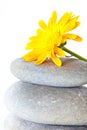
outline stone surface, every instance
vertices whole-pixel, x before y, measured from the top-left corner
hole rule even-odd
[[[38,85],[34,85],[27,83],[17,82],[9,88],[6,94],[5,99],[6,104],[9,110],[14,113],[18,116],[26,120],[32,121],[34,122],[50,124],[67,125],[87,125],[87,88],[83,87],[73,88],[66,88],[48,87],[48,86],[46,87]]]
[[[53,62],[49,61],[47,61],[42,64],[38,66],[34,65],[34,63],[32,62],[25,62],[23,59],[19,58],[21,59],[16,59],[16,60],[12,62],[11,67],[11,72],[18,78],[23,81],[36,84],[39,84],[52,86],[69,87],[80,86],[87,83],[87,63],[83,61],[75,59],[70,58],[66,58],[62,59],[63,63],[63,66],[61,67],[57,67]]]
[[[21,119],[15,116],[11,116],[11,115],[8,117],[7,118],[5,121],[5,125],[4,126],[5,130],[87,130],[87,126],[57,126],[51,125],[39,124],[31,122],[24,120]]]

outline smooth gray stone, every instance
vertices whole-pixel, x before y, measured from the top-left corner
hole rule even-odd
[[[6,94],[5,99],[6,105],[9,110],[14,113],[18,116],[26,120],[32,121],[34,122],[48,124],[67,125],[87,125],[87,88],[83,87],[75,88],[68,88],[46,87],[38,85],[34,85],[27,83],[17,82],[9,88]]]
[[[57,67],[53,62],[49,61],[47,61],[42,64],[38,66],[34,65],[34,63],[32,62],[25,62],[21,57],[20,59],[16,59],[16,60],[12,62],[11,67],[11,71],[15,77],[16,76],[19,79],[25,82],[29,82],[30,83],[44,85],[52,86],[69,87],[73,87],[80,86],[87,83],[87,63],[83,61],[77,59],[67,58],[62,58],[63,64],[63,66],[61,67]]]
[[[87,130],[87,126],[59,126],[51,125],[39,124],[32,122],[27,121],[17,117],[13,115],[14,116],[10,115],[10,116],[6,118],[8,119],[6,119],[4,124],[6,124],[4,126],[5,130]]]

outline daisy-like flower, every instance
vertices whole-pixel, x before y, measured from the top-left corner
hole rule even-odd
[[[59,19],[61,20],[57,21],[57,15],[56,11],[53,11],[52,15],[47,24],[42,20],[39,21],[39,25],[40,27],[36,32],[36,36],[33,36],[29,38],[29,41],[26,46],[26,50],[31,50],[31,51],[23,56],[23,59],[26,61],[34,61],[35,64],[38,65],[42,63],[46,60],[46,58],[50,59],[51,58],[54,63],[58,66],[61,66],[62,64],[62,63],[59,57],[65,57],[65,52],[61,47],[61,45],[65,44],[65,43],[67,40],[68,39],[74,40],[79,42],[82,41],[82,38],[79,36],[75,34],[69,33],[68,32],[74,29],[79,26],[80,22],[78,21],[78,17],[80,16],[74,16],[72,12],[68,13],[69,12],[64,13],[64,15]]]

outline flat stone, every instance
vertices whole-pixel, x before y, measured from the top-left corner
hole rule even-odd
[[[17,82],[9,88],[6,94],[5,99],[6,105],[9,110],[13,113],[22,118],[26,120],[35,122],[40,123],[48,124],[67,125],[87,125],[87,88],[85,87],[69,88],[50,87],[48,86],[46,87],[38,85],[35,85],[27,83]]]
[[[12,62],[11,67],[11,71],[15,77],[16,76],[19,79],[25,82],[29,82],[30,83],[43,85],[54,86],[59,87],[57,86],[64,87],[71,87],[80,86],[87,83],[87,63],[83,61],[77,59],[69,58],[62,58],[63,64],[63,66],[61,67],[57,67],[53,62],[49,61],[47,61],[42,64],[38,66],[34,65],[34,63],[32,62],[25,62],[21,57],[20,59],[16,59],[16,60]]]
[[[8,119],[6,119],[4,124],[6,124],[4,126],[5,130],[87,130],[87,126],[56,126],[58,125],[54,126],[56,125],[51,125],[39,124],[32,122],[27,121],[13,115],[14,116],[10,115],[10,116],[6,118]]]

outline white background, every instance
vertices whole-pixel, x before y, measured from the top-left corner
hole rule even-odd
[[[28,36],[29,37],[35,34],[35,30],[37,29],[38,25],[38,20],[42,19],[46,21],[47,23],[47,21],[51,15],[52,11],[55,10],[57,11],[59,15],[57,16],[60,17],[64,12],[68,11],[72,11],[75,14],[80,16],[79,20],[81,21],[81,24],[76,30],[72,31],[76,33],[79,35],[83,38],[83,41],[81,43],[77,42],[68,41],[67,47],[72,50],[76,52],[85,57],[87,57],[87,4],[86,0],[30,0],[0,0],[0,130],[2,130],[2,124],[3,120],[6,115],[6,109],[4,106],[3,98],[6,90],[9,86],[17,80],[10,72],[10,63],[15,59],[22,56],[23,55],[25,51],[24,50],[25,45],[28,40]]]

